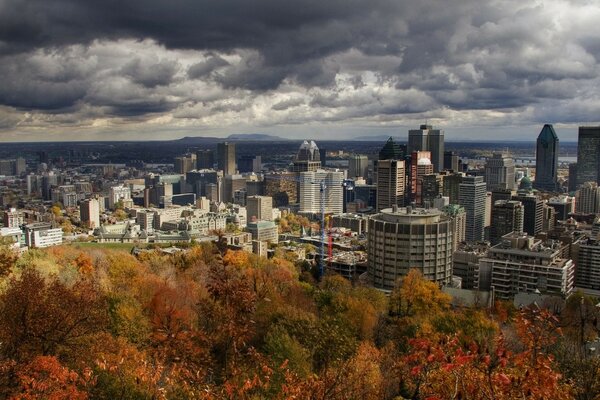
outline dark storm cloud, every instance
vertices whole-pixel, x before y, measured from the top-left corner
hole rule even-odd
[[[186,118],[244,112],[248,119],[261,117],[261,124],[269,124],[270,111],[277,111],[278,124],[286,119],[336,121],[429,113],[445,118],[448,109],[469,113],[490,110],[523,110],[551,100],[566,102],[584,95],[595,105],[599,83],[600,35],[595,27],[600,10],[593,2],[587,4],[552,0],[537,3],[514,0],[421,0],[299,0],[285,3],[278,0],[123,0],[0,0],[0,72],[4,81],[0,88],[0,106],[54,113],[67,112],[86,118],[139,116],[169,112]],[[571,108],[564,106],[565,120],[572,119]]]

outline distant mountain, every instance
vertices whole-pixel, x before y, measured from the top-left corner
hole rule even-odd
[[[370,135],[368,136],[360,136],[351,138],[348,140],[363,141],[381,141],[385,142],[389,139],[390,135],[376,135],[374,136]],[[402,142],[406,142],[406,138],[402,138],[394,136],[391,137],[395,140],[394,141],[402,143]]]
[[[258,141],[286,141],[290,140],[282,137],[266,134],[261,134],[255,133],[257,134],[232,134],[227,137],[227,140],[237,140]]]
[[[221,140],[223,140],[223,138],[211,137],[191,137],[187,136],[180,139],[172,140],[172,142],[177,142],[185,144],[189,144],[194,145],[192,144],[208,143],[206,142],[213,143]]]

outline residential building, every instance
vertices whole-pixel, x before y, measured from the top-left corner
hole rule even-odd
[[[578,213],[589,214],[600,213],[600,189],[596,182],[583,182],[580,186],[576,193],[575,198],[575,208]]]
[[[466,228],[465,239],[469,242],[476,242],[484,240],[485,213],[486,193],[486,184],[481,176],[464,176],[459,186],[459,199],[458,204],[464,207],[466,214]]]
[[[9,228],[19,228],[24,222],[24,218],[23,213],[15,208],[11,208],[8,210],[4,211],[3,221],[4,227]]]
[[[94,198],[83,200],[80,204],[80,217],[81,221],[86,227],[90,229],[94,229],[100,227],[100,205],[98,199]]]
[[[502,239],[503,236],[512,232],[523,233],[524,221],[524,206],[520,201],[506,200],[498,200],[493,204],[492,211],[491,220],[490,241],[492,245],[498,244]]]

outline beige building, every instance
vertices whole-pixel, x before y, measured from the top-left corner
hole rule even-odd
[[[264,220],[271,221],[273,218],[273,201],[271,197],[267,196],[248,196],[246,200],[247,218],[248,221],[252,221],[254,216],[258,220]]]

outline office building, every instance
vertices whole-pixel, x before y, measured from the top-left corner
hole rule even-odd
[[[246,189],[246,178],[238,173],[234,175],[225,175],[223,178],[222,192],[221,201],[228,203],[234,202],[234,193],[239,190]]]
[[[82,223],[89,229],[94,229],[100,227],[100,205],[98,199],[92,198],[84,200],[80,203],[80,218]]]
[[[492,245],[499,243],[504,235],[514,232],[520,233],[523,232],[524,216],[524,209],[523,205],[520,201],[508,200],[498,200],[493,204],[491,218],[490,241]]]
[[[314,141],[309,142],[305,140],[301,145],[291,167],[291,172],[300,172],[315,171],[321,168],[321,154],[318,147]]]
[[[238,164],[238,169],[240,173],[260,172],[262,168],[262,160],[261,156],[246,155],[239,157]]]
[[[307,214],[317,214],[321,212],[321,182],[325,186],[323,199],[325,213],[329,213],[338,214],[343,212],[343,187],[344,173],[341,171],[320,170],[314,171],[300,172],[299,196],[300,204],[299,212]]]
[[[298,191],[297,174],[292,172],[274,172],[265,174],[264,179],[264,194],[273,198],[274,207],[286,206],[290,204],[294,204],[298,202]]]
[[[189,171],[196,169],[196,154],[190,153],[176,157],[174,163],[174,167],[175,173],[180,174],[185,174]]]
[[[421,195],[422,203],[425,208],[429,208],[433,207],[434,200],[439,197],[443,194],[443,174],[429,174],[422,177],[422,191]]]
[[[561,221],[568,219],[570,214],[575,212],[575,198],[571,196],[565,195],[561,195],[559,196],[553,197],[548,200],[547,205],[554,208],[555,212],[556,220]]]
[[[269,221],[273,220],[273,201],[271,197],[267,196],[248,196],[246,200],[247,218],[248,221],[259,220],[265,220]]]
[[[457,153],[453,151],[445,151],[444,154],[444,170],[450,170],[455,172],[459,172],[459,157]]]
[[[40,222],[26,225],[24,226],[25,242],[28,248],[42,248],[62,244],[63,236],[62,228],[52,228],[50,223]]]
[[[209,169],[213,169],[215,162],[214,151],[209,149],[200,149],[196,151],[196,170]]]
[[[349,158],[348,177],[350,178],[354,178],[358,177],[367,178],[368,176],[369,162],[368,157],[364,155],[354,154]]]
[[[278,226],[272,221],[249,221],[246,226],[246,230],[251,233],[253,241],[257,241],[266,242],[277,244],[278,242]]]
[[[387,208],[404,205],[405,187],[405,162],[401,160],[386,159],[377,161],[377,187],[376,198],[377,210],[381,210]],[[355,199],[359,194],[356,193],[356,185],[355,188]]]
[[[4,212],[3,221],[4,227],[9,228],[19,228],[24,222],[24,217],[22,212],[14,208],[10,208],[10,209]]]
[[[465,237],[467,242],[476,242],[484,240],[485,213],[486,193],[486,184],[481,176],[464,176],[459,186],[459,199],[458,204],[464,207],[466,214],[466,232]]]
[[[386,142],[380,151],[378,157],[379,160],[405,160],[407,155],[407,146],[399,144],[394,141],[391,136]]]
[[[218,170],[222,170],[224,175],[231,175],[236,173],[236,156],[235,143],[224,142],[217,144],[217,154]]]
[[[494,153],[492,157],[487,160],[485,167],[485,179],[487,186],[487,190],[491,191],[504,189],[513,190],[515,187],[515,167],[514,160],[507,153]]]
[[[463,243],[453,252],[453,276],[458,276],[461,280],[461,288],[469,290],[478,289],[479,287],[479,274],[480,262],[487,254],[490,245],[483,243],[470,244]]]
[[[572,245],[572,252],[573,258],[576,262],[575,281],[575,287],[583,289],[590,289],[596,291],[600,291],[600,239],[596,237],[585,237],[578,241]]]
[[[480,288],[486,290],[493,287],[498,298],[505,300],[512,299],[517,293],[536,293],[567,296],[573,291],[575,276],[575,266],[572,260],[563,258],[562,254],[564,245],[559,242],[544,242],[526,234],[513,232],[504,236],[500,243],[490,248],[486,257],[480,260]]]
[[[579,127],[578,143],[577,166],[577,177],[576,182],[577,188],[586,182],[593,182],[598,183],[600,176],[600,126],[592,127],[583,127]]]
[[[187,172],[185,176],[185,183],[189,186],[190,190],[198,196],[206,196],[206,184],[217,184],[221,173],[212,169],[201,169],[203,170],[191,171]]]
[[[445,175],[443,177],[443,185],[442,183],[443,191],[443,195],[449,198],[450,204],[459,204],[460,185],[462,181],[465,174],[461,172],[456,172],[451,174]]]
[[[568,192],[570,193],[574,193],[577,189],[577,163],[570,163],[568,167]]]
[[[453,251],[457,249],[460,243],[464,242],[466,239],[466,213],[465,208],[461,206],[456,204],[447,204],[449,205],[442,206],[440,210],[448,217],[450,218],[453,232]]]
[[[423,204],[422,199],[423,177],[430,174],[433,174],[434,170],[431,160],[431,152],[425,151],[419,151],[411,153],[410,187],[410,200],[421,207]]]
[[[600,213],[600,189],[596,182],[584,182],[577,191],[575,197],[575,207],[577,213],[588,214]]]
[[[430,125],[420,125],[419,130],[410,130],[408,138],[408,153],[412,155],[414,152],[421,151],[429,151],[431,154],[430,159],[433,166],[433,172],[438,172],[443,170],[444,162],[444,130],[435,129]]]
[[[558,189],[557,171],[558,167],[558,162],[559,140],[552,125],[545,124],[540,133],[537,139],[536,148],[536,173],[534,187],[539,190],[554,192]]]
[[[537,196],[531,193],[526,193],[519,191],[517,195],[512,198],[514,200],[519,201],[523,204],[524,210],[524,216],[523,231],[533,236],[543,231],[544,206],[544,202]]]
[[[438,210],[429,210],[409,207],[403,208],[395,208],[385,209],[368,220],[368,240],[367,244],[368,262],[367,274],[370,282],[377,288],[389,291],[394,288],[397,280],[407,275],[410,269],[418,269],[426,279],[442,284],[448,284],[451,279],[452,271],[453,231],[450,219]]]
[[[371,207],[369,208],[376,209],[377,207],[377,185],[361,184],[354,184],[354,202],[364,204],[364,208]],[[402,194],[401,199],[401,205],[404,199],[403,198],[404,194]],[[391,191],[395,194],[394,190],[392,187]],[[398,194],[396,194],[396,199],[398,199]],[[396,168],[396,173],[398,172]]]

